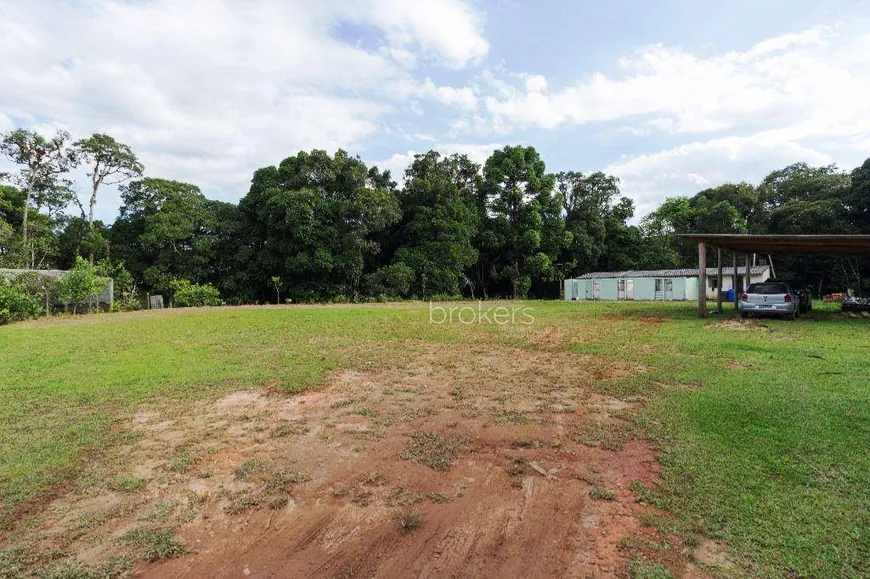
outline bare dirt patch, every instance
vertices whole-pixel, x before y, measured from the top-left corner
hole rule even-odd
[[[653,485],[658,468],[654,450],[627,416],[638,402],[596,394],[594,384],[630,373],[632,369],[596,358],[554,350],[481,344],[448,346],[416,345],[405,364],[374,372],[339,371],[323,389],[286,398],[264,392],[238,392],[217,400],[178,408],[168,404],[140,408],[130,422],[131,443],[113,453],[108,464],[95,465],[88,484],[54,501],[28,539],[42,552],[73,553],[76,563],[90,568],[123,558],[142,577],[593,577],[625,576],[630,559],[639,553],[667,565],[677,577],[688,572],[686,553],[654,547],[675,541],[638,522],[647,507],[638,503],[629,488],[633,480]]]
[[[730,318],[723,321],[704,325],[705,329],[733,331],[746,331],[769,332],[774,331],[762,321],[753,319],[746,319]]]

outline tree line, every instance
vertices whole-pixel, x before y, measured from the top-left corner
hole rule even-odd
[[[71,268],[81,256],[97,267],[100,274],[113,277],[121,303],[136,306],[145,292],[165,294],[171,298],[178,288],[196,292],[205,287],[211,303],[264,303],[285,299],[298,302],[417,298],[558,297],[562,279],[588,272],[697,266],[696,248],[679,240],[679,233],[870,233],[870,159],[850,172],[798,163],[773,172],[759,184],[727,183],[687,197],[671,197],[638,224],[630,224],[636,211],[631,199],[621,194],[618,178],[599,172],[547,172],[545,162],[532,146],[510,146],[495,151],[481,166],[462,154],[418,153],[399,180],[340,149],[333,156],[322,150],[302,152],[254,172],[248,193],[236,204],[209,199],[193,184],[144,175],[146,170],[130,147],[102,133],[76,141],[62,131],[50,138],[21,128],[2,135],[0,151],[18,167],[0,184],[0,267]],[[851,258],[777,258],[777,274],[798,277],[821,288],[860,287],[867,263]],[[108,225],[94,218],[99,193],[108,185],[118,185],[122,202],[117,220]],[[86,200],[75,195],[69,172],[83,166],[88,177]]]

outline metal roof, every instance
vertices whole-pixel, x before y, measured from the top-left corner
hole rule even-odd
[[[629,270],[618,272],[594,272],[588,273],[573,279],[621,279],[644,278],[664,278],[699,277],[699,269],[676,269],[654,270]],[[765,265],[763,266],[752,266],[750,269],[750,275],[761,275],[770,270],[769,266]],[[706,268],[706,275],[714,277],[718,276],[718,268]],[[723,269],[723,275],[733,275],[733,266],[725,266]],[[738,271],[742,276],[745,272],[745,266],[738,266]]]
[[[782,253],[807,254],[870,255],[870,235],[760,235],[738,234],[685,234],[679,236],[723,249],[743,253]]]

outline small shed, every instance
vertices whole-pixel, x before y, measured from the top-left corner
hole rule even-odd
[[[566,279],[564,283],[564,300],[569,301],[599,300],[606,301],[684,301],[697,300],[699,296],[699,281],[700,273],[698,269],[670,269],[668,270],[632,270],[616,272],[591,272],[576,278]],[[723,278],[722,287],[717,287],[717,268],[707,268],[705,277],[706,295],[711,299],[715,299],[718,291],[726,292],[732,288],[732,280],[730,276]],[[741,291],[751,283],[762,282],[770,277],[770,268],[766,265],[750,267],[750,278],[747,284],[742,275],[737,279],[737,290]]]

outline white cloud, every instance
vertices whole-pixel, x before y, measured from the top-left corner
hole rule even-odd
[[[437,86],[430,78],[426,78],[417,91],[418,95],[432,99],[446,105],[468,110],[476,110],[478,100],[475,91],[470,87],[464,87],[458,88],[447,86]]]
[[[656,153],[636,156],[621,160],[606,167],[604,171],[620,178],[622,192],[635,200],[637,219],[641,218],[653,210],[667,197],[682,195],[692,195],[705,188],[728,182],[746,181],[757,183],[772,170],[800,161],[815,165],[826,165],[834,162],[830,155],[783,139],[778,134],[760,133],[749,137],[730,137],[694,142]]]
[[[362,150],[365,140],[383,129],[409,97],[463,110],[476,106],[476,96],[471,88],[438,86],[433,80],[415,78],[414,67],[421,62],[460,68],[481,60],[490,48],[481,33],[482,20],[465,1],[338,0],[331,2],[268,0],[254,3],[213,0],[169,0],[62,2],[0,0],[0,119],[2,125],[63,126],[77,136],[107,131],[139,152],[149,174],[196,182],[210,195],[233,199],[245,194],[252,170],[306,148]],[[342,22],[358,23],[376,35],[374,47],[349,43],[337,36]],[[109,193],[100,204],[100,214],[111,217],[117,205]]]
[[[673,133],[697,133],[739,129],[749,124],[788,125],[798,120],[819,127],[840,126],[845,117],[861,121],[857,124],[846,124],[850,132],[868,131],[870,124],[870,101],[866,97],[870,89],[870,67],[865,56],[870,50],[870,35],[839,36],[832,28],[816,28],[802,32],[768,39],[748,49],[710,56],[700,56],[679,48],[659,44],[644,47],[618,61],[620,74],[612,77],[596,71],[575,84],[552,91],[546,78],[532,75],[519,75],[523,84],[510,83],[492,73],[483,77],[497,93],[484,99],[494,129],[504,131],[526,128],[552,129],[562,126],[630,119],[647,120],[653,128]]]
[[[640,218],[669,196],[694,194],[701,189],[730,181],[758,181],[771,171],[799,160],[814,164],[842,163],[847,167],[864,159],[870,137],[870,76],[870,34],[857,27],[850,32],[841,27],[820,27],[767,39],[745,50],[703,56],[662,44],[646,46],[617,61],[617,74],[590,73],[581,81],[554,89],[551,80],[536,75],[486,72],[481,77],[490,92],[482,95],[489,127],[502,134],[525,129],[556,130],[566,126],[613,122],[614,132],[637,141],[627,146],[635,150],[646,145],[651,135],[662,134],[679,143],[664,150],[628,155],[605,169],[621,178],[623,192],[635,200]],[[472,125],[465,116],[453,129],[480,134],[480,124]]]
[[[490,44],[481,36],[482,18],[464,2],[456,0],[366,0],[358,3],[352,1],[348,5],[348,14],[352,14],[361,8],[366,20],[382,27],[385,31],[392,51],[403,50],[417,46],[443,63],[458,68],[480,61],[488,52]]]

